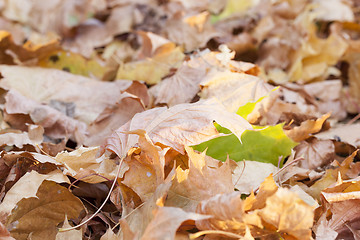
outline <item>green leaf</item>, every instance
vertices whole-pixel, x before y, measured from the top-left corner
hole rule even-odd
[[[298,144],[288,137],[287,137],[283,130],[283,124],[279,124],[275,126],[260,127],[256,130],[246,130],[241,137],[241,141],[233,134],[216,138],[192,147],[196,150],[203,151],[207,148],[206,154],[214,158],[222,161],[226,161],[227,155],[235,161],[250,160],[274,164],[276,167],[280,158],[282,155],[283,159],[291,154],[291,149]],[[217,129],[223,133],[227,132],[222,127]]]

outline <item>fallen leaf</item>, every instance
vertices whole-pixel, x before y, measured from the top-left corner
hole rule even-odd
[[[291,154],[291,149],[298,144],[286,136],[283,130],[283,124],[279,124],[275,126],[268,126],[253,130],[246,130],[241,137],[241,141],[234,135],[221,136],[195,146],[193,146],[195,150],[202,151],[208,149],[206,154],[214,158],[224,161],[229,154],[229,158],[237,162],[245,160],[257,161],[267,163],[271,163],[277,167],[281,158],[284,158]],[[224,132],[228,134],[228,131]]]
[[[314,137],[308,139],[302,142],[294,148],[295,153],[295,159],[300,157],[305,158],[296,164],[300,167],[308,169],[316,169],[324,166],[330,164],[334,160],[335,156],[335,148],[333,142],[330,140],[319,140]]]
[[[140,61],[131,62],[127,63],[121,65],[117,72],[116,79],[122,79],[144,81],[148,84],[155,84],[161,81],[161,79],[170,73],[170,69],[179,67],[184,57],[184,55],[181,48],[177,47],[172,43],[168,43],[158,48],[155,54],[152,58],[148,58]],[[137,69],[143,69],[140,71]]]
[[[237,162],[236,168],[233,170],[232,179],[236,189],[240,192],[244,194],[249,194],[253,191],[256,190],[265,179],[267,177],[272,173],[274,174],[278,169],[273,164],[254,161],[249,161],[246,160]]]
[[[63,174],[71,176],[82,181],[90,183],[97,183],[115,179],[116,174],[116,170],[117,166],[115,161],[110,159],[104,155],[97,157],[99,151],[99,147],[93,147],[89,148],[81,147],[71,152],[63,152],[59,153],[54,157],[55,161],[62,164],[64,167]]]
[[[209,218],[209,216],[199,214],[191,212],[186,212],[180,208],[170,207],[161,207],[154,212],[154,217],[147,227],[141,238],[143,240],[169,239],[175,239],[176,232],[182,223],[189,220],[198,221],[204,219]]]
[[[82,238],[82,231],[81,229],[77,230],[74,230],[76,229],[65,232],[58,232],[55,239],[58,240],[81,240]],[[72,227],[69,223],[68,218],[67,220],[67,215],[65,215],[65,219],[63,224],[61,228],[68,228]]]
[[[308,205],[302,200],[294,193],[289,190],[283,188],[279,188],[274,194],[266,199],[266,206],[257,213],[261,216],[262,220],[266,222],[265,226],[269,225],[276,228],[276,231],[285,238],[289,235],[298,239],[311,239],[311,228],[313,224],[313,219],[314,215],[312,207]]]
[[[75,104],[76,108],[72,110],[72,117],[88,124],[95,120],[98,116],[105,108],[114,104],[122,97],[122,91],[129,87],[128,81],[102,82],[76,75],[54,69],[47,69],[36,67],[31,67],[11,66],[1,65],[0,72],[4,78],[1,79],[0,86],[8,90],[16,90],[24,96],[39,103],[44,103],[51,104],[51,100],[71,104]],[[21,76],[29,76],[26,78]],[[32,91],[27,90],[32,88]]]
[[[119,156],[125,156],[128,150],[136,144],[137,140],[137,136],[122,133],[138,129],[144,129],[152,141],[156,144],[157,142],[170,147],[183,154],[184,152],[184,146],[197,144],[212,138],[218,134],[213,124],[213,121],[231,130],[239,138],[244,130],[251,128],[250,124],[245,120],[236,114],[227,112],[221,105],[214,100],[202,101],[192,104],[180,104],[168,109],[164,108],[156,108],[139,113],[134,116],[131,121],[121,127],[111,136],[107,140],[105,148],[114,152]],[[171,124],[171,132],[168,127]]]
[[[203,153],[199,154],[187,146],[185,149],[189,157],[189,169],[183,170],[179,166],[176,170],[175,178],[169,190],[167,199],[165,203],[166,206],[180,207],[186,211],[195,211],[197,204],[203,200],[209,199],[217,194],[230,193],[233,191],[234,187],[231,176],[230,162],[228,161],[224,163],[217,163],[214,167],[211,163],[211,159]]]
[[[315,120],[307,120],[301,123],[300,127],[295,127],[289,130],[285,130],[286,135],[290,137],[293,141],[299,142],[304,140],[310,137],[310,134],[313,134],[319,132],[322,128],[326,120],[330,117],[330,113],[324,115],[320,118]]]
[[[258,99],[267,95],[272,90],[272,86],[266,83],[259,78],[252,75],[247,74],[243,73],[238,73],[227,71],[219,72],[221,71],[216,71],[212,74],[209,74],[200,84],[202,88],[201,92],[199,95],[203,98],[208,98],[215,97],[225,106],[228,111],[232,112],[236,112],[239,107],[249,102],[258,100]]]
[[[6,215],[11,213],[11,212],[18,203],[20,201],[23,199],[35,197],[38,189],[44,180],[53,181],[59,183],[69,183],[68,178],[62,174],[61,170],[57,170],[46,175],[38,173],[34,171],[27,173],[15,183],[15,185],[8,191],[0,205],[0,212]]]
[[[4,132],[0,134],[0,145],[7,145],[9,146],[14,145],[19,148],[20,148],[24,147],[22,146],[28,144],[35,146],[38,144],[42,143],[43,139],[44,130],[43,127],[35,125],[28,125],[28,132],[8,132],[4,131]]]
[[[65,188],[52,181],[43,181],[37,190],[36,196],[28,198],[24,198],[17,203],[15,208],[11,213],[7,220],[7,226],[13,236],[17,239],[28,239],[30,234],[32,239],[54,239],[57,233],[57,225],[62,222],[66,215],[72,219],[77,219],[82,211],[84,211],[84,206],[81,201]]]

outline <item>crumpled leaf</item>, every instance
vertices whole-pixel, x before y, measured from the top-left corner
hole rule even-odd
[[[104,155],[97,157],[99,147],[93,147],[87,148],[81,147],[71,152],[62,152],[57,154],[54,159],[59,163],[61,163],[64,167],[63,174],[69,175],[75,178],[85,182],[92,183],[97,183],[106,181],[114,179],[116,175],[116,170],[117,166],[115,161],[110,159]]]
[[[85,123],[76,120],[47,105],[43,105],[23,96],[15,90],[10,90],[6,95],[5,100],[6,98],[5,108],[6,112],[5,119],[13,125],[21,129],[28,124],[34,123],[43,127],[47,135],[51,137],[58,138],[71,138],[76,140],[82,142],[84,138],[86,126]],[[30,117],[23,119],[16,117],[21,114],[27,115]]]
[[[180,208],[170,207],[161,207],[154,212],[154,217],[147,227],[141,239],[144,240],[168,239],[175,239],[175,235],[177,230],[183,222],[190,220],[194,220],[196,221],[204,219],[209,218],[209,216],[199,214],[191,212],[186,212]]]
[[[360,194],[359,189],[359,178],[349,180],[345,181],[340,180],[336,185],[323,190],[321,193],[321,197],[323,205],[322,207],[323,211],[322,214],[327,216],[328,211],[331,215],[327,218],[322,218],[322,221],[319,221],[315,229],[316,229],[315,233],[318,234],[318,231],[321,231],[321,228],[325,228],[336,232],[339,238],[352,238],[353,234],[348,226],[355,226],[358,218],[359,206],[358,208]],[[319,235],[323,235],[320,232]]]
[[[87,131],[86,138],[84,144],[88,146],[95,146],[103,144],[106,137],[110,136],[114,129],[117,129],[123,125],[133,117],[137,113],[144,111],[145,109],[144,105],[140,98],[126,92],[121,95],[119,100],[112,106],[105,108],[92,123],[88,126]],[[129,89],[126,90],[129,91]]]
[[[202,214],[212,215],[213,217],[206,220],[196,221],[197,227],[201,230],[205,230],[209,229],[226,231],[240,235],[245,235],[246,229],[249,229],[253,237],[260,237],[277,238],[281,236],[286,239],[292,237],[295,239],[311,238],[311,229],[313,222],[313,208],[308,205],[303,201],[294,193],[287,189],[283,188],[278,189],[271,175],[261,184],[258,195],[256,197],[252,194],[243,201],[239,192],[235,192],[228,194],[222,194],[201,202],[198,206],[197,211]]]
[[[158,146],[154,145],[145,131],[141,130],[137,130],[129,133],[138,135],[138,144],[141,151],[138,155],[134,153],[123,161],[128,165],[128,170],[124,174],[122,183],[131,188],[135,192],[136,192],[142,201],[144,202],[151,198],[156,188],[165,181],[164,164],[165,166],[165,155],[168,149],[162,149]]]
[[[205,200],[216,195],[216,194],[229,193],[233,191],[234,187],[231,176],[230,162],[228,161],[221,165],[216,161],[212,162],[210,157],[206,156],[204,152],[200,154],[196,153],[190,147],[186,147],[185,149],[189,157],[189,169],[183,170],[179,167],[176,170],[176,174],[168,193],[168,197],[165,203],[166,206],[180,207],[186,211],[195,211],[197,205],[200,201]]]
[[[11,234],[17,239],[27,239],[31,233],[31,239],[41,239],[45,238],[50,239],[54,239],[57,233],[57,225],[62,222],[66,215],[72,219],[77,219],[82,211],[84,211],[84,206],[81,201],[70,192],[67,188],[63,187],[52,181],[43,181],[36,192],[36,196],[28,198],[24,198],[18,202],[15,208],[7,220],[7,228],[10,229]]]
[[[289,130],[285,130],[286,135],[290,137],[293,141],[299,142],[304,140],[310,137],[310,134],[313,134],[319,132],[322,128],[326,120],[330,117],[330,113],[324,115],[320,118],[315,120],[307,120],[301,123],[301,125],[297,127],[295,127]]]
[[[156,108],[139,113],[134,116],[131,121],[119,128],[112,136],[108,138],[106,143],[105,148],[114,152],[119,156],[125,156],[128,150],[136,144],[137,140],[137,136],[122,133],[138,129],[144,129],[150,138],[155,144],[158,142],[162,144],[173,148],[180,153],[184,154],[184,146],[197,144],[212,138],[218,134],[213,124],[213,121],[231,130],[238,139],[245,129],[250,129],[251,125],[245,120],[236,114],[228,112],[218,103],[214,100],[202,101],[192,104],[180,104],[168,109],[164,108]],[[171,131],[168,127],[170,123]]]
[[[43,141],[43,137],[44,131],[43,127],[35,125],[28,125],[28,132],[22,132],[2,131],[4,132],[0,134],[0,145],[7,145],[9,146],[14,145],[19,148],[20,148],[24,147],[22,146],[28,144],[35,146]]]
[[[267,163],[271,163],[276,166],[278,166],[279,160],[280,157],[284,158],[291,154],[291,149],[298,144],[286,136],[282,128],[283,124],[279,124],[275,126],[268,126],[255,130],[246,130],[241,137],[241,142],[233,134],[216,138],[192,147],[196,150],[201,151],[207,150],[206,154],[216,159],[224,161],[229,154],[229,158],[235,161],[249,160]]]
[[[264,224],[265,226],[269,225],[276,228],[280,235],[290,235],[298,239],[310,239],[311,235],[311,228],[313,224],[313,217],[314,215],[312,207],[308,205],[302,200],[294,193],[289,190],[283,188],[279,188],[274,194],[266,199],[266,204],[265,208],[261,209],[258,214],[261,216],[262,220],[266,222]]]

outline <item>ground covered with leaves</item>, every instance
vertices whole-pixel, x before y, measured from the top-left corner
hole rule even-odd
[[[358,150],[360,142],[360,59],[360,2],[355,0],[257,0],[247,1],[227,0],[77,0],[51,1],[1,0],[0,5],[0,146],[0,239],[99,239],[103,240],[166,239],[290,239],[360,239],[360,157]]]

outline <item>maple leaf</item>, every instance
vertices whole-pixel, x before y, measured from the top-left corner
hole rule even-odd
[[[241,137],[241,142],[235,135],[221,136],[193,147],[200,152],[208,149],[206,153],[216,159],[224,161],[228,154],[230,159],[237,161],[247,160],[258,161],[267,163],[271,163],[276,166],[278,165],[279,157],[285,157],[291,154],[291,149],[298,144],[286,136],[282,128],[282,124],[274,126],[269,126],[253,130],[246,130]],[[229,133],[227,129],[224,133]]]
[[[44,237],[51,238],[55,238],[57,231],[57,224],[63,221],[65,214],[73,219],[77,219],[84,207],[81,201],[65,188],[51,181],[43,181],[36,193],[36,197],[24,198],[17,203],[16,207],[8,218],[7,221],[7,226],[10,230],[11,234],[18,239],[27,239],[29,235],[36,239]]]
[[[269,93],[272,87],[259,78],[252,75],[247,74],[243,73],[238,73],[227,71],[214,71],[211,75],[211,73],[199,84],[203,87],[199,95],[203,98],[207,98],[216,97],[228,110],[232,112],[236,112],[239,107],[251,101],[255,101]]]
[[[211,158],[205,155],[205,152],[199,154],[195,152],[191,148],[187,147],[185,149],[189,157],[189,169],[183,170],[179,167],[176,170],[175,178],[169,190],[167,199],[165,203],[166,206],[173,206],[180,207],[187,211],[194,211],[199,202],[207,199],[217,194],[224,193],[228,193],[232,192],[234,188],[231,177],[230,161],[228,161],[219,166],[217,162],[212,163]]]
[[[162,144],[173,148],[179,152],[184,154],[184,146],[196,144],[212,138],[219,134],[213,124],[213,121],[231,130],[239,138],[245,129],[250,129],[251,127],[247,121],[235,114],[227,111],[218,103],[214,100],[208,101],[202,101],[192,104],[180,104],[168,109],[164,108],[155,108],[135,115],[129,122],[118,129],[112,136],[108,138],[105,148],[118,154],[118,156],[125,156],[130,148],[136,145],[137,140],[137,136],[126,134],[126,132],[138,129],[145,130],[148,135],[153,142]]]

